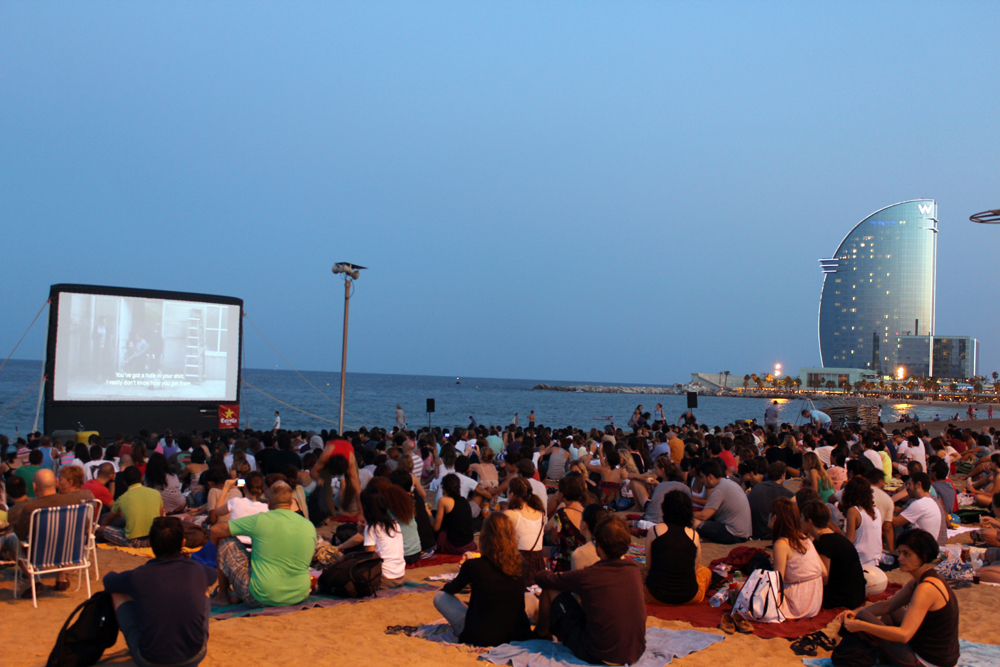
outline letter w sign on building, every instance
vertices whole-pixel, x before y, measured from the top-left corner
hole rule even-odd
[[[233,429],[238,428],[239,422],[239,404],[233,405],[218,405],[218,429]]]

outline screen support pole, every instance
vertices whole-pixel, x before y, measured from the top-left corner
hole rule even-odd
[[[344,409],[346,374],[347,348],[348,338],[349,303],[351,292],[352,280],[349,278],[345,278],[344,322],[340,390],[338,436],[343,438],[344,426]]]

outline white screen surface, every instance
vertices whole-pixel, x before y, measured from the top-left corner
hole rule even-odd
[[[59,297],[53,385],[53,401],[100,401],[105,400],[166,401],[189,400],[236,401],[238,380],[240,307],[235,305],[124,296],[63,293]]]

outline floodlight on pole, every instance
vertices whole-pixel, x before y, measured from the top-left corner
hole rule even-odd
[[[333,275],[343,275],[345,284],[345,295],[342,354],[339,411],[338,435],[342,437],[344,430],[344,404],[346,380],[346,371],[349,309],[349,301],[351,297],[353,281],[358,279],[360,270],[367,269],[365,267],[344,262],[333,264],[332,271]]]

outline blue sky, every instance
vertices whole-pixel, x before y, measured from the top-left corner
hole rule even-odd
[[[6,357],[47,295],[49,284],[68,281],[241,296],[256,325],[301,369],[338,370],[343,289],[329,267],[341,259],[367,266],[352,302],[349,371],[662,383],[687,380],[689,371],[764,372],[779,361],[788,369],[820,364],[815,329],[822,278],[816,259],[830,256],[852,226],[878,208],[922,196],[939,201],[938,333],[978,336],[983,373],[1000,369],[994,267],[1000,229],[970,224],[971,213],[998,206],[1000,74],[988,31],[1000,21],[997,3],[69,3],[1,2],[0,7],[0,220],[6,252],[2,270],[0,353]],[[249,365],[270,367],[280,362],[252,330],[246,336]],[[37,326],[15,356],[41,358],[45,327]]]

